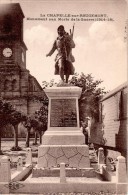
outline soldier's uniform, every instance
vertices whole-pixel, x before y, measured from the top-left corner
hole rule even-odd
[[[62,36],[58,36],[56,40],[55,40],[52,48],[50,52],[49,53],[50,57],[54,52],[56,49],[58,52],[57,56],[56,54],[55,63],[55,75],[58,75],[59,73],[59,67],[64,69],[64,75],[69,74],[69,75],[73,75],[74,73],[74,69],[75,71],[73,64],[71,63],[75,61],[73,54],[72,56],[72,48],[76,47],[75,46],[75,44],[73,40],[68,33],[64,32],[66,33]]]

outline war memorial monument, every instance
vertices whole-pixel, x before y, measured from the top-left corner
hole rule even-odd
[[[74,74],[75,69],[73,65],[75,59],[72,53],[72,49],[76,47],[73,38],[74,27],[70,34],[66,33],[64,26],[60,25],[57,30],[58,35],[50,51],[46,56],[47,57],[51,56],[56,49],[58,53],[55,60],[55,75],[60,75],[61,81],[58,86],[48,87],[44,90],[49,100],[48,113],[48,121],[47,130],[42,137],[42,145],[38,146],[38,151],[34,152],[31,148],[26,148],[22,151],[11,151],[11,153],[7,153],[0,158],[0,194],[21,194],[68,195],[72,194],[77,195],[125,195],[127,191],[126,164],[124,156],[118,156],[118,160],[115,173],[113,173],[105,161],[103,148],[99,148],[98,152],[97,161],[94,166],[91,162],[89,152],[89,146],[84,143],[85,138],[80,128],[79,113],[79,106],[78,101],[81,95],[82,89],[79,87],[73,86],[69,84],[69,76]],[[19,97],[15,102],[17,101],[17,108],[22,96],[31,93],[35,94],[34,87],[36,85],[36,95],[39,96],[44,94],[41,87],[33,76],[32,77],[26,69],[26,47],[23,41],[23,25],[19,28],[18,28],[10,23],[10,29],[6,28],[7,32],[2,35],[0,47],[1,51],[1,57],[5,42],[7,48],[12,48],[12,51],[16,51],[8,58],[6,55],[1,58],[1,70],[2,74],[4,65],[10,69],[5,69],[5,72],[8,76],[9,81],[12,81],[12,76],[7,74],[9,70],[13,71],[14,80],[16,77],[20,87],[21,87]],[[19,24],[23,24],[23,20],[24,16],[19,3],[12,3],[7,5],[10,7],[10,13],[14,18],[12,24],[19,19]],[[29,114],[33,112],[34,109],[41,105],[33,105],[33,102],[27,101],[29,99],[23,99],[21,106],[24,111]],[[17,157],[16,171],[12,172],[11,167],[11,160],[13,157]],[[10,18],[6,16],[7,9],[4,9],[6,15],[2,15],[1,26],[6,22],[5,28],[6,27]],[[25,162],[23,165],[23,155],[25,155]],[[34,158],[36,155],[36,163],[34,162]],[[25,60],[21,58],[24,54]],[[18,56],[18,67],[16,62]],[[21,71],[18,69],[21,65]],[[7,20],[3,20],[5,16]],[[12,40],[7,44],[8,40]],[[17,15],[21,16],[18,19]],[[9,96],[11,92],[7,94]]]
[[[60,166],[60,163],[65,163],[70,169],[71,167],[78,168],[84,168],[90,167],[89,156],[89,149],[87,145],[83,145],[84,143],[84,136],[80,129],[79,112],[78,100],[81,94],[81,88],[74,86],[70,86],[68,83],[69,74],[70,75],[74,73],[74,68],[72,63],[75,59],[71,52],[75,45],[73,39],[73,31],[70,35],[65,32],[64,26],[60,25],[57,30],[58,32],[58,36],[53,45],[53,47],[47,56],[53,55],[51,54],[57,49],[58,53],[56,57],[55,68],[55,75],[57,71],[61,78],[61,82],[60,86],[47,88],[45,90],[46,95],[49,99],[48,118],[48,128],[43,137],[42,138],[42,145],[38,149],[38,168],[42,167],[56,167]],[[63,79],[65,75],[66,79]]]

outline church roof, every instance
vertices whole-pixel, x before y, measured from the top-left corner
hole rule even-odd
[[[32,79],[33,79],[33,80],[40,90],[43,91],[43,89],[35,77],[30,74],[29,73],[29,78]]]
[[[5,4],[0,4],[0,15],[7,13],[7,14],[12,13],[20,14],[23,18],[25,17],[23,12],[19,3],[7,3]]]
[[[103,98],[100,100],[103,101],[111,97],[112,96],[113,96],[117,93],[125,88],[127,88],[128,86],[128,82],[124,82],[124,83],[114,89],[105,95],[104,94]]]

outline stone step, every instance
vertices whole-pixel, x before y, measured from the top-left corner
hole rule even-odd
[[[96,176],[95,170],[92,168],[85,168],[81,169],[71,168],[73,169],[69,168],[65,168],[66,176],[67,177],[80,177],[95,178]],[[45,169],[41,168],[33,168],[32,172],[32,176],[33,178],[44,177],[59,177],[60,175],[60,168]]]

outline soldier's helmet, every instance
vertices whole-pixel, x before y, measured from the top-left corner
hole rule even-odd
[[[64,26],[62,25],[60,25],[57,30],[58,31],[59,30],[63,30],[64,32]]]

